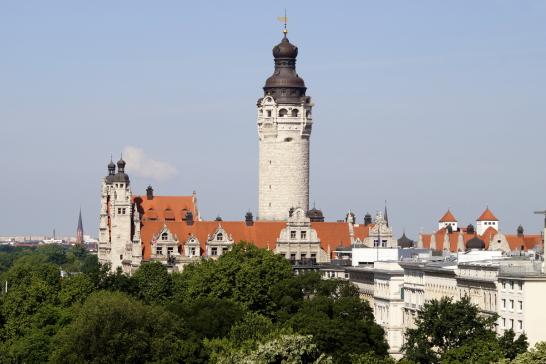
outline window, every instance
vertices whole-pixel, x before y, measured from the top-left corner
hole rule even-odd
[[[296,239],[296,231],[291,231],[290,234],[290,238],[292,239]]]
[[[167,250],[167,255],[171,255],[174,251],[174,247],[168,247]]]
[[[301,239],[306,239],[306,231],[301,231]]]
[[[293,260],[297,259],[296,258],[296,254],[295,253],[291,253],[290,255],[290,259]]]
[[[504,280],[502,283],[502,288],[505,289],[506,289],[506,283]]]
[[[228,248],[227,247],[223,247],[222,249],[222,253],[226,253],[228,250]]]
[[[508,328],[513,329],[514,327],[514,320],[512,319],[510,319],[510,327]]]
[[[518,330],[521,331],[523,330],[523,324],[522,320],[518,320]]]
[[[272,115],[272,111],[271,110],[267,110],[267,117],[271,117]]]
[[[517,286],[518,290],[520,290],[521,292],[522,288],[523,283],[521,282],[517,282]]]
[[[168,235],[165,231],[163,234],[162,232],[161,239],[161,240],[165,241],[168,240]]]
[[[223,235],[222,233],[218,233],[216,237],[216,240],[219,241],[223,240]]]
[[[163,255],[162,247],[156,247],[156,254],[159,255]]]
[[[514,300],[510,300],[510,309],[513,310],[514,308]]]
[[[121,214],[122,209],[120,208],[118,208],[118,214]]]
[[[283,117],[287,115],[287,110],[283,108],[284,109],[280,109],[278,115],[279,117]]]
[[[300,258],[301,260],[305,260],[307,257],[305,253],[301,253],[303,254],[300,254]]]
[[[522,311],[523,309],[523,303],[522,301],[518,301],[518,305],[519,311]]]
[[[513,290],[514,288],[514,282],[512,281],[510,281],[510,289]]]
[[[195,250],[196,251],[195,247],[190,247],[189,251],[189,255],[192,256],[196,255],[195,254]]]
[[[217,249],[216,247],[212,247],[211,250],[211,255],[213,256],[217,256]]]
[[[120,255],[120,260],[123,260],[123,255]]]
[[[506,319],[504,318],[502,318],[502,327],[506,327]]]
[[[297,117],[298,115],[298,111],[297,109],[293,109],[291,113],[292,118],[293,117]]]
[[[506,309],[506,299],[502,299],[502,309]]]
[[[126,214],[126,208],[122,208],[122,214]]]
[[[311,259],[316,259],[316,253],[311,253]]]

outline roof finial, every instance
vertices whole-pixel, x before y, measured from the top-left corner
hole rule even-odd
[[[287,16],[286,7],[284,10],[284,17],[278,17],[277,19],[284,24],[283,32],[285,39],[288,32],[287,27],[287,23],[288,19]]]

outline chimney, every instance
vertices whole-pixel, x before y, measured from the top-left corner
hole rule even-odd
[[[252,212],[248,211],[245,215],[245,222],[247,226],[252,226],[254,223],[253,219],[253,215]]]
[[[151,185],[149,185],[146,190],[147,201],[148,200],[153,200],[153,189]]]
[[[187,225],[193,225],[194,221],[193,219],[193,215],[191,211],[187,211],[185,215],[185,220]]]

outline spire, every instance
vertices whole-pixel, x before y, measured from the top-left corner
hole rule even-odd
[[[384,215],[384,219],[386,223],[387,227],[389,227],[389,223],[387,211],[387,200],[385,200]]]
[[[84,235],[82,218],[81,209],[80,207],[78,222],[76,236],[76,243],[78,244],[82,244],[84,243],[84,239],[83,235]]]

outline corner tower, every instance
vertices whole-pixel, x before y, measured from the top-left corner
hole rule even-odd
[[[312,102],[310,97],[306,95],[306,88],[303,80],[296,72],[296,60],[299,48],[289,42],[285,27],[283,40],[273,48],[274,62],[275,66],[273,75],[267,79],[264,88],[264,96],[257,101],[257,121],[259,140],[259,205],[258,220],[287,220],[290,208],[301,208],[307,213],[309,205],[309,146],[312,127]]]

